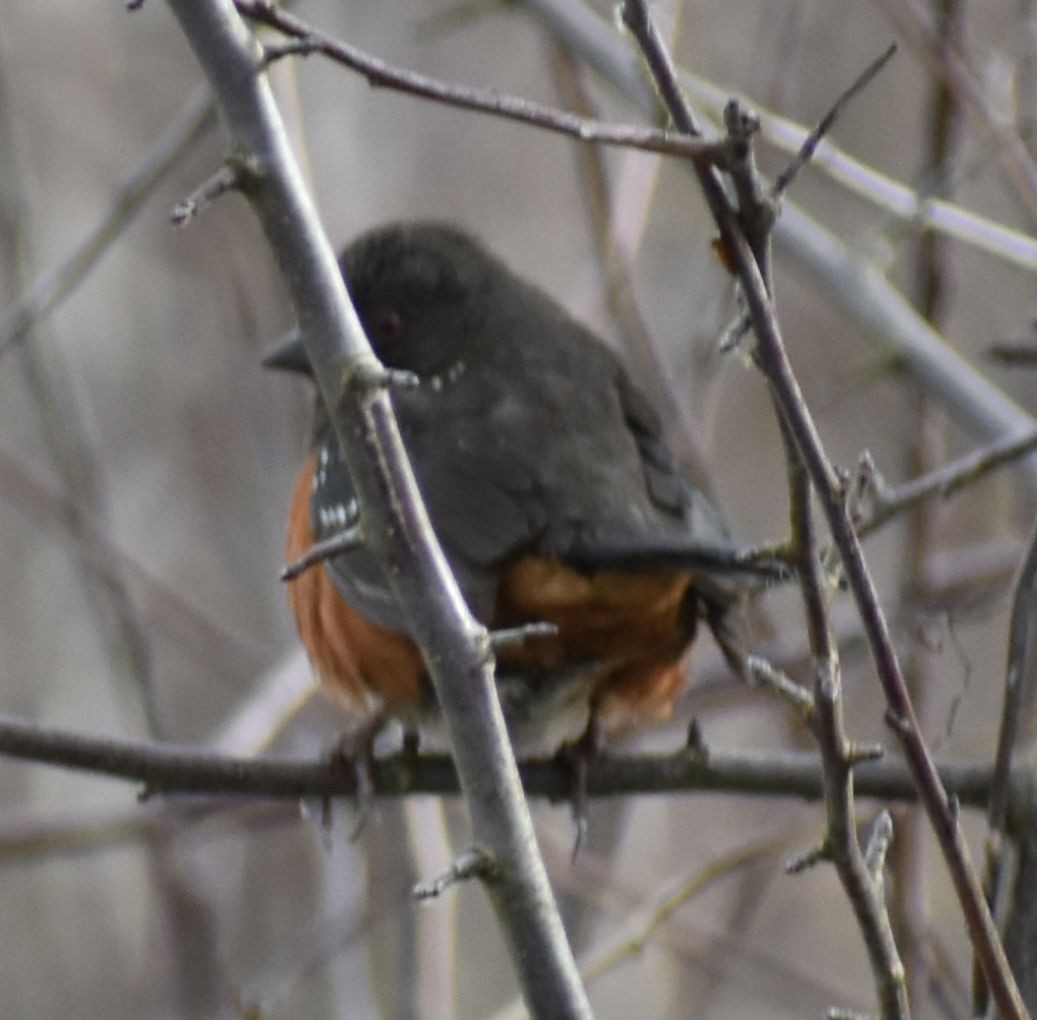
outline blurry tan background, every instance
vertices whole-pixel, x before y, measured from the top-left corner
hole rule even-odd
[[[305,444],[309,395],[298,383],[262,373],[257,358],[293,321],[268,251],[245,202],[226,197],[184,230],[168,225],[168,212],[219,165],[222,137],[211,128],[161,184],[81,285],[16,351],[3,353],[0,374],[0,711],[93,732],[213,742],[269,676],[304,671],[277,578],[287,497]],[[137,808],[130,786],[2,760],[0,770],[0,1012],[6,1017],[489,1017],[513,1000],[513,975],[481,892],[467,888],[430,908],[409,903],[398,854],[408,837],[418,843],[420,873],[445,861],[435,801],[387,808],[359,845],[347,843],[348,811],[327,838],[293,806],[238,808],[162,831],[147,844],[117,826],[163,812],[159,802]],[[770,848],[708,889],[590,988],[600,1017],[819,1017],[829,1005],[868,1010],[873,993],[859,936],[830,869],[786,877],[782,862],[821,836],[819,809],[790,801],[676,796],[592,806],[590,849],[572,866],[566,810],[534,807],[580,957],[593,958],[673,884],[758,843]],[[618,345],[573,142],[397,95],[315,58],[277,69],[276,88],[335,243],[387,218],[432,217],[459,221]],[[133,15],[114,4],[7,2],[0,37],[0,316],[101,221],[124,183],[198,94],[202,78],[168,10],[155,0]],[[743,356],[709,354],[736,309],[697,191],[684,168],[613,151],[604,155],[620,219],[656,187],[633,272],[641,311],[700,427],[719,498],[739,536],[762,541],[785,533],[784,469],[765,389]],[[937,544],[935,564],[960,580],[965,594],[934,610],[903,604],[905,527],[894,524],[867,546],[902,647],[926,648],[934,661],[926,730],[941,756],[987,757],[992,753],[1003,672],[1007,569],[1029,524],[1034,502],[1008,471],[954,501]],[[687,69],[809,125],[897,34],[881,4],[848,0],[688,0],[676,16],[676,54]],[[793,357],[833,458],[850,467],[865,446],[891,480],[906,478],[918,424],[919,392],[814,280],[778,259],[778,302]],[[306,1],[296,11],[320,27],[391,61],[439,76],[559,103],[552,39],[521,5]],[[992,364],[985,349],[1024,333],[1035,311],[1033,275],[962,245],[950,247],[946,337],[1028,408],[1034,395],[1029,375]],[[922,171],[932,80],[918,55],[907,47],[845,114],[833,136],[849,153],[912,186]],[[1025,2],[963,3],[972,62],[1005,117],[1031,118],[1036,16]],[[916,280],[914,232],[810,169],[792,196],[911,295]],[[746,747],[808,746],[780,707],[764,696],[731,691],[712,647],[700,653],[702,679],[722,688],[645,745],[675,747],[694,709],[709,743]],[[966,207],[1023,231],[1033,229],[979,127],[962,133],[952,195]],[[959,1016],[969,963],[963,928],[940,861],[930,854],[931,926],[941,953],[939,996],[919,1016]],[[885,739],[875,676],[859,651],[846,662],[847,706],[854,739]],[[277,746],[318,754],[335,731],[331,711],[311,704]],[[765,603],[781,642],[797,648],[802,630],[795,598],[775,593]],[[603,116],[638,121],[638,113],[585,69],[580,77]],[[447,804],[447,830],[458,848],[468,833],[460,804]],[[386,872],[365,892],[365,848]],[[973,434],[951,428],[951,452],[974,445]],[[407,939],[416,918],[431,929],[416,950]],[[764,149],[765,169],[778,171],[786,158]]]

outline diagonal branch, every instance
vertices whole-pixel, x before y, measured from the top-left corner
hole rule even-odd
[[[411,632],[423,652],[446,724],[473,825],[474,838],[494,856],[498,868],[492,881],[485,883],[510,949],[523,993],[532,1014],[578,1019],[592,1016],[544,871],[493,684],[493,660],[486,631],[471,616],[432,531],[404,449],[385,387],[385,373],[372,353],[294,159],[263,70],[260,48],[228,0],[170,0],[170,5],[216,96],[240,184],[261,224],[292,297],[306,351],[356,485],[366,541],[385,571]]]
[[[768,235],[774,214],[770,205],[756,209],[740,207],[737,218],[724,200],[715,176],[700,173],[706,200],[716,220],[727,257],[736,270],[757,338],[757,361],[771,387],[776,406],[796,444],[841,555],[848,583],[858,606],[887,701],[887,721],[900,741],[949,869],[979,961],[999,1009],[1005,1017],[1022,1018],[1028,1015],[1009,967],[959,823],[957,811],[941,783],[919,727],[891,637],[852,519],[844,486],[828,458],[788,358],[774,307],[765,282],[769,277],[766,248],[761,245],[761,235]],[[624,20],[642,48],[674,123],[682,130],[696,130],[677,83],[668,56],[654,32],[644,0],[624,0]],[[745,161],[745,170],[752,172],[751,160]],[[743,198],[753,189],[739,188]]]
[[[215,122],[215,109],[206,90],[193,97],[181,116],[168,130],[130,178],[120,185],[111,208],[99,224],[54,269],[38,278],[31,289],[5,315],[0,324],[0,355],[19,342],[30,328],[57,307],[75,288],[109,249],[115,239],[130,222],[158,185],[192,150],[192,146]]]

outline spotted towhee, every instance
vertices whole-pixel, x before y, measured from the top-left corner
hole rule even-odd
[[[497,672],[502,704],[518,749],[549,749],[582,732],[614,737],[668,719],[686,680],[697,623],[704,618],[735,668],[742,666],[735,550],[718,510],[676,469],[656,415],[613,353],[544,292],[519,278],[477,241],[453,226],[415,222],[371,230],[345,249],[340,263],[353,301],[377,354],[387,366],[416,373],[420,384],[391,394],[401,431],[436,532],[473,613],[490,628],[508,628],[539,620],[557,625],[555,635],[532,638],[499,654]],[[305,571],[289,585],[289,598],[305,649],[323,686],[345,706],[354,731],[369,736],[391,718],[415,730],[436,713],[425,665],[379,566],[361,545]],[[351,476],[319,400],[314,450],[300,473],[290,511],[286,555],[292,561],[354,520],[358,513]],[[268,365],[310,373],[302,343],[295,337],[267,358]]]

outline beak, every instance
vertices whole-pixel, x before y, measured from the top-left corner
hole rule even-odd
[[[312,377],[312,369],[302,341],[296,330],[281,339],[276,346],[263,356],[262,361],[263,366],[270,369],[298,373]]]

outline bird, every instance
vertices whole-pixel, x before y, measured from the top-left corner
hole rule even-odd
[[[392,390],[393,409],[433,527],[473,616],[493,631],[546,623],[553,627],[497,652],[497,687],[512,741],[519,752],[549,752],[582,740],[598,747],[668,720],[686,683],[693,642],[702,621],[710,627],[733,670],[745,672],[744,567],[721,512],[677,467],[659,418],[614,351],[543,290],[520,277],[476,238],[453,224],[416,220],[369,229],[344,249],[338,262],[361,323],[384,367],[416,376],[416,385]],[[351,732],[368,741],[393,719],[414,735],[438,716],[426,666],[380,565],[361,543],[314,564],[288,583],[288,598],[299,634],[319,683],[342,707]],[[360,510],[347,462],[318,397],[312,447],[295,485],[288,518],[286,556],[291,563],[356,522]],[[270,367],[313,376],[301,337],[296,333],[264,359]]]

